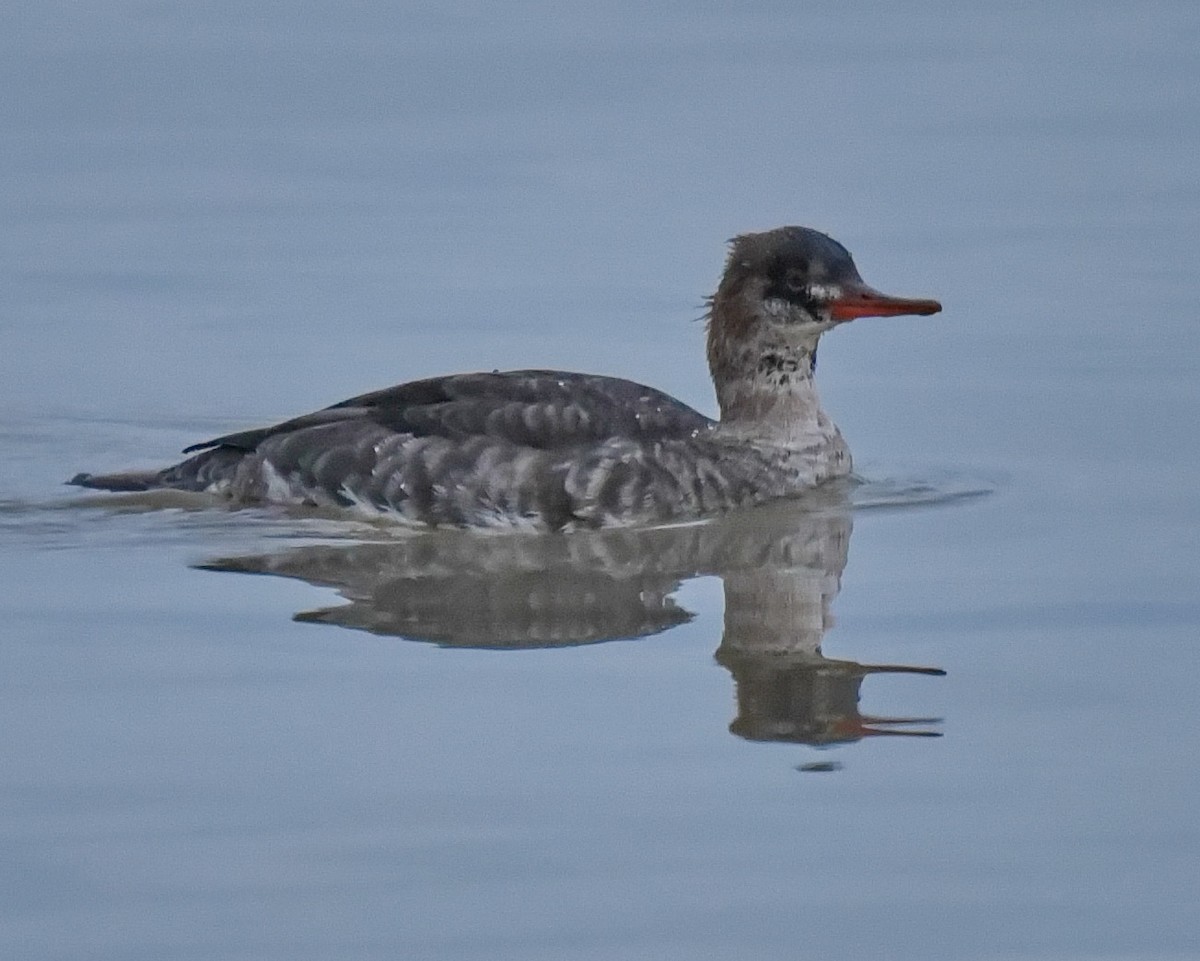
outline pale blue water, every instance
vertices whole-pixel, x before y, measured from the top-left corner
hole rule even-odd
[[[0,662],[0,958],[776,959],[1175,959],[1200,957],[1200,725],[1195,712],[1200,626],[1200,334],[1195,239],[1200,228],[1200,14],[1194,4],[888,5],[439,4],[435,10],[369,1],[356,4],[29,4],[6,12],[0,51]],[[866,280],[888,291],[942,299],[941,316],[855,322],[822,343],[819,383],[869,482],[856,503],[650,540],[579,542],[570,554],[448,537],[359,548],[343,529],[268,514],[80,507],[59,484],[76,471],[158,465],[203,436],[300,412],[400,380],[455,370],[551,365],[643,379],[711,412],[699,317],[731,234],[791,222],[825,228],[852,250]],[[869,717],[934,719],[898,727],[942,737],[863,736]],[[857,664],[941,668],[946,676],[855,673]]]

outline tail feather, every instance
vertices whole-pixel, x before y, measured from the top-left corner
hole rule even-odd
[[[151,490],[162,486],[160,471],[129,471],[107,474],[78,473],[65,483],[69,485],[92,489],[119,492],[134,492]]]
[[[245,451],[222,447],[203,451],[177,464],[158,470],[134,470],[103,474],[79,473],[65,483],[69,485],[91,489],[115,492],[139,492],[164,489],[198,492],[216,490],[228,485],[235,476],[238,466],[246,455]]]

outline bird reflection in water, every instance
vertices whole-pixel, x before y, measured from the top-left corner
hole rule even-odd
[[[936,668],[862,664],[823,657],[821,647],[845,565],[852,525],[849,485],[831,485],[799,498],[732,513],[708,522],[658,529],[615,529],[559,535],[484,534],[458,530],[432,530],[400,534],[379,542],[299,546],[268,554],[220,559],[199,566],[206,569],[277,575],[336,589],[349,603],[297,614],[297,620],[345,627],[452,647],[506,649],[560,647],[650,636],[693,619],[673,598],[682,583],[699,576],[721,577],[725,596],[724,631],[715,659],[733,675],[737,693],[737,715],[729,729],[748,740],[830,745],[882,734],[935,737],[939,732],[910,726],[936,724],[937,718],[887,718],[859,713],[860,686],[866,675],[884,673],[944,674]]]

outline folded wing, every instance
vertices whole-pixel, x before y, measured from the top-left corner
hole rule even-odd
[[[712,427],[712,420],[656,389],[618,378],[545,370],[507,372],[461,374],[416,381],[355,397],[321,410],[268,427],[227,434],[189,447],[185,454],[217,447],[253,451],[269,439],[322,426],[356,421],[415,438],[441,438],[460,442],[483,437],[525,448],[548,451],[565,450],[616,438],[645,441],[683,438]]]

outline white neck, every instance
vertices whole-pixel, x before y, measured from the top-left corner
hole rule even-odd
[[[811,372],[819,333],[801,336],[776,329],[767,331],[726,351],[713,366],[713,376],[721,413],[720,433],[779,446],[807,448],[816,443],[828,443],[838,432],[823,410]]]

